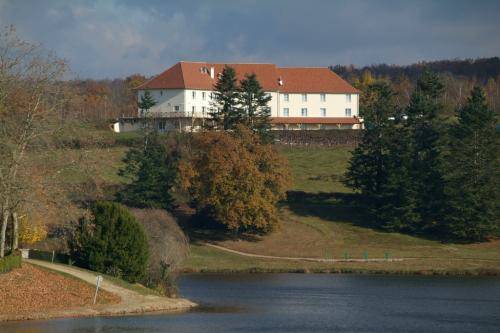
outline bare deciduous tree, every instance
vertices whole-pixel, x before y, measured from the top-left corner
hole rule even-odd
[[[21,40],[17,35],[13,26],[8,26],[0,34],[0,210],[2,214],[0,241],[0,257],[5,256],[5,244],[7,224],[11,218],[14,224],[13,230],[17,230],[17,213],[32,195],[34,189],[39,188],[41,184],[31,177],[37,170],[30,170],[33,151],[33,147],[43,142],[44,138],[58,128],[57,110],[62,100],[59,83],[67,69],[65,62],[51,53],[44,51],[41,46]],[[12,244],[17,247],[17,239]]]

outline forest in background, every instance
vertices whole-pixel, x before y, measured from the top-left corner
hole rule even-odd
[[[362,91],[376,80],[383,80],[389,83],[396,94],[397,102],[401,108],[407,106],[412,92],[415,87],[417,80],[422,74],[426,68],[437,73],[444,84],[445,88],[443,95],[443,101],[445,105],[446,115],[452,115],[455,108],[464,104],[474,86],[478,86],[484,89],[488,103],[495,113],[500,113],[500,58],[495,56],[490,58],[442,60],[436,61],[425,61],[409,65],[397,65],[379,64],[361,67],[337,65],[329,67],[336,73]]]

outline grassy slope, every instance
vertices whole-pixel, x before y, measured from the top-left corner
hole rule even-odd
[[[298,199],[287,202],[281,210],[283,224],[280,229],[255,241],[225,241],[220,244],[230,248],[251,253],[271,255],[328,258],[343,258],[346,254],[352,258],[362,258],[366,250],[369,258],[382,257],[387,253],[391,257],[409,257],[424,258],[401,263],[345,263],[325,264],[255,259],[227,253],[200,245],[193,245],[191,251],[192,255],[184,264],[183,269],[190,271],[211,271],[226,270],[230,271],[265,270],[281,271],[296,270],[379,270],[404,272],[419,271],[465,271],[486,270],[500,272],[500,241],[469,245],[451,244],[443,244],[438,242],[396,233],[386,233],[364,226],[365,222],[361,214],[342,204],[338,194],[350,192],[341,182],[341,178],[347,166],[350,153],[350,148],[294,148],[281,148],[282,153],[288,157],[294,177],[294,185],[290,190],[303,192]],[[57,160],[72,160],[76,162],[73,167],[63,171],[65,180],[69,183],[77,183],[85,181],[91,175],[109,185],[122,183],[124,180],[116,174],[122,164],[121,160],[127,148],[123,147],[60,150],[60,159],[48,160],[43,161],[44,165],[53,165],[57,167]],[[465,261],[457,258],[472,258]]]
[[[406,257],[419,258],[410,261],[386,263],[344,263],[326,264],[268,260],[243,257],[200,245],[193,245],[191,258],[184,263],[184,269],[194,271],[244,271],[333,270],[391,271],[404,273],[415,272],[457,273],[500,272],[500,241],[466,245],[456,244],[445,244],[431,240],[395,233],[387,233],[366,226],[366,218],[341,201],[342,194],[350,192],[340,181],[347,166],[350,153],[348,148],[325,149],[319,148],[295,148],[281,149],[289,159],[294,176],[294,184],[291,191],[301,191],[297,199],[288,201],[281,210],[283,224],[279,230],[253,241],[236,241],[228,240],[218,243],[226,247],[244,252],[268,255],[325,258],[363,258],[366,253],[369,258],[383,258],[386,254],[392,257]]]

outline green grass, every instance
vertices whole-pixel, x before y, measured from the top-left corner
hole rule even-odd
[[[288,158],[294,180],[289,201],[284,203],[280,210],[282,223],[281,228],[263,237],[257,237],[257,241],[223,241],[220,245],[245,252],[268,255],[325,258],[341,258],[347,253],[350,258],[362,258],[366,251],[369,258],[384,257],[386,253],[391,257],[410,257],[421,258],[405,262],[319,264],[315,263],[257,259],[231,254],[200,245],[193,244],[190,258],[184,262],[182,269],[188,271],[347,271],[410,273],[428,272],[440,274],[449,273],[459,274],[464,273],[470,274],[500,272],[500,241],[466,245],[458,244],[445,244],[432,240],[396,233],[387,233],[372,227],[363,212],[352,208],[348,201],[351,191],[343,185],[342,181],[352,149],[348,147],[334,148],[308,147],[280,147],[279,151]],[[56,159],[40,156],[39,161],[44,167],[57,168],[69,161],[73,162],[71,167],[63,170],[63,180],[69,184],[78,184],[86,181],[91,177],[109,185],[123,184],[125,180],[117,175],[127,147],[72,149],[60,150]]]
[[[268,235],[251,240],[226,240],[217,243],[228,248],[244,252],[265,255],[294,257],[331,258],[341,259],[345,257],[362,259],[366,253],[369,258],[383,258],[387,255],[391,258],[416,258],[402,262],[352,263],[318,263],[289,261],[244,257],[201,245],[192,245],[192,256],[182,265],[185,271],[337,271],[446,274],[500,274],[500,240],[478,244],[446,244],[433,240],[397,233],[389,233],[373,228],[363,212],[353,208],[349,201],[352,196],[350,190],[342,184],[342,177],[347,167],[351,148],[308,148],[294,147],[279,149],[289,160],[294,178],[294,182],[289,199],[281,208],[282,227]]]
[[[288,158],[293,176],[294,183],[291,190],[298,191],[304,191],[309,193],[328,192],[349,192],[349,190],[341,183],[350,157],[352,148],[346,147],[332,148],[310,147],[296,147],[288,148],[280,148],[280,152]]]

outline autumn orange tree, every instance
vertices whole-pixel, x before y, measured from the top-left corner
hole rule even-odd
[[[186,158],[180,162],[180,176],[182,187],[189,194],[192,203],[199,213],[203,214],[229,229],[238,233],[245,232],[263,233],[270,231],[278,225],[279,221],[277,209],[277,202],[284,198],[290,177],[287,161],[270,145],[261,144],[259,136],[244,126],[238,125],[233,132],[214,131],[201,133],[193,138],[192,149]]]

